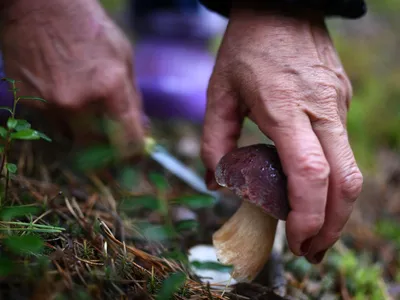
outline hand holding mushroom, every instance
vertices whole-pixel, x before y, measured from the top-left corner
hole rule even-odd
[[[338,57],[327,30],[322,13],[314,12],[297,17],[274,13],[234,8],[230,11],[230,20],[220,48],[208,90],[208,101],[203,134],[202,157],[208,169],[209,188],[214,189],[218,187],[212,176],[221,157],[235,149],[244,117],[248,117],[257,124],[261,131],[274,142],[282,164],[283,173],[287,176],[287,192],[291,209],[286,219],[286,233],[289,247],[295,255],[304,256],[312,263],[319,263],[327,250],[337,241],[350,215],[353,205],[361,190],[363,179],[352,152],[346,130],[346,116],[352,94],[352,88]],[[276,226],[272,222],[263,224],[264,228]],[[216,239],[221,241],[221,234],[217,234]],[[264,183],[267,190],[270,183]]]

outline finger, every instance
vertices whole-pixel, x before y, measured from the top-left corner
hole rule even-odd
[[[217,164],[223,155],[236,148],[238,139],[240,135],[243,116],[240,112],[238,101],[235,94],[228,83],[221,77],[215,76],[211,78],[207,94],[207,105],[203,128],[203,132],[201,150],[201,157],[207,169],[206,178],[206,182],[209,189],[217,189],[218,187],[213,175]]]
[[[281,111],[280,116],[284,115],[279,122],[274,122],[264,117],[267,113],[261,114],[262,110],[258,109],[257,123],[264,134],[268,135],[274,142],[281,160],[283,169],[287,177],[288,183],[288,193],[291,209],[287,219],[286,226],[288,245],[292,252],[297,255],[305,255],[305,250],[302,246],[305,242],[316,235],[319,231],[323,224],[325,216],[325,210],[328,187],[328,181],[330,169],[318,139],[312,129],[310,121],[307,115],[302,111]]]
[[[144,116],[142,110],[140,94],[134,89],[132,81],[127,78],[118,82],[120,83],[115,85],[110,90],[108,97],[104,100],[108,115],[122,128],[122,131],[115,130],[111,137],[121,152],[124,157],[131,155],[143,147],[144,139],[144,129],[143,124]]]
[[[322,259],[326,251],[339,239],[341,232],[349,218],[355,201],[361,192],[363,177],[357,165],[351,148],[348,139],[346,130],[338,117],[336,121],[319,121],[313,122],[313,128],[321,143],[328,161],[330,165],[331,171],[329,183],[328,200],[324,225],[311,243],[311,248],[306,257],[311,263],[319,263]]]

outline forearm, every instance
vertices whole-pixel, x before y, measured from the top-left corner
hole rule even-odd
[[[306,10],[316,10],[322,12],[325,17],[340,17],[352,19],[360,18],[362,16],[366,13],[366,5],[364,0],[284,0],[253,0],[249,1],[231,0],[222,0],[218,1],[208,0],[200,0],[198,1],[208,8],[224,16],[229,17],[232,6],[261,10],[278,10],[282,12],[294,12]]]

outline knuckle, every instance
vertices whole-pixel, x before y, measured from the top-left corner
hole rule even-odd
[[[346,98],[347,99],[351,99],[353,96],[353,89],[352,84],[346,72],[342,69],[337,73],[337,78],[339,79]]]
[[[349,102],[353,97],[353,87],[350,80],[349,80],[346,75],[346,81],[345,88],[346,92],[345,96],[346,94],[346,98]]]
[[[55,88],[56,92],[51,92],[46,95],[46,99],[51,101],[55,103],[58,106],[71,111],[77,110],[83,106],[83,103],[73,94],[75,93],[68,92],[62,87],[60,87],[56,89]]]
[[[218,73],[220,72],[213,72],[209,79],[207,89],[207,97],[208,99],[217,98],[221,94],[228,93],[226,92],[231,92],[231,88],[229,83],[226,79],[226,76],[223,74]]]
[[[346,89],[347,91],[346,85],[338,77],[336,73],[330,70],[323,69],[315,70],[314,78],[318,78],[314,81],[315,91],[316,97],[321,100],[332,101],[336,101],[342,98],[342,96],[346,95]]]
[[[82,104],[78,101],[76,101],[71,99],[67,99],[64,97],[59,97],[56,102],[59,106],[69,110],[77,110],[82,107]]]
[[[349,202],[353,202],[357,199],[361,192],[363,185],[363,176],[361,172],[357,166],[354,166],[348,171],[346,173],[339,182],[341,195],[345,200]]]
[[[92,79],[93,83],[100,87],[99,92],[100,96],[106,97],[115,92],[116,89],[118,89],[120,93],[121,88],[126,87],[125,82],[126,84],[126,78],[129,77],[129,73],[126,64],[122,64],[114,62],[109,65],[104,65],[100,68],[99,66],[94,72],[94,75]],[[106,68],[107,72],[103,72]]]
[[[218,77],[214,75],[212,75],[209,80],[208,85],[206,91],[207,105],[213,104],[215,102],[209,102],[212,101],[212,100],[220,98],[224,90],[226,90],[221,84],[221,83]]]
[[[340,98],[342,93],[343,93],[341,85],[335,81],[334,80],[330,80],[328,81],[324,81],[319,83],[318,86],[318,91],[317,95],[320,99],[328,101],[335,101],[335,102]]]
[[[306,178],[311,181],[318,182],[324,182],[328,180],[330,172],[330,167],[327,161],[322,154],[316,153],[307,153],[300,156],[298,163],[299,172],[301,176]]]
[[[339,132],[343,131],[342,123],[340,118],[339,107],[337,102],[331,101],[324,106],[314,112],[314,114],[310,114],[310,118],[313,125],[314,129],[321,130],[333,133],[334,132]]]
[[[324,132],[325,134],[329,134],[338,138],[339,139],[347,138],[347,131],[342,122],[337,108],[336,106],[336,110],[329,111],[327,108],[326,114],[315,117],[312,121],[313,126],[314,130],[318,130],[320,132]]]
[[[106,82],[106,87],[113,89],[119,87],[124,80],[125,76],[127,76],[127,74],[126,67],[123,67],[115,66],[111,68],[110,68],[109,72],[111,72],[105,77],[107,84]]]

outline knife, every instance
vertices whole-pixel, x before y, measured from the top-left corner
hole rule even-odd
[[[221,193],[217,191],[212,191],[208,189],[205,183],[203,178],[199,175],[192,169],[180,161],[166,150],[164,147],[160,145],[151,137],[147,137],[145,143],[145,152],[155,161],[195,190],[201,193],[206,194],[212,196],[217,200],[219,200],[221,196]]]

